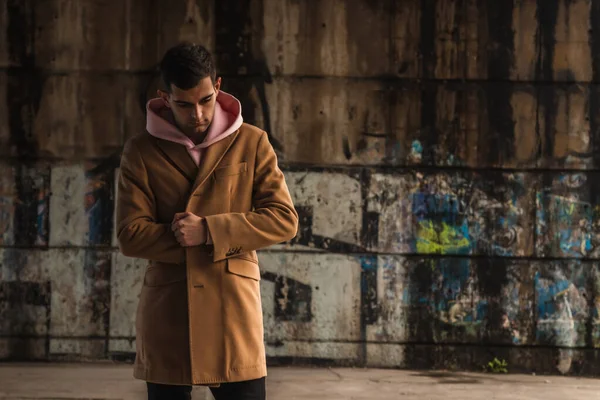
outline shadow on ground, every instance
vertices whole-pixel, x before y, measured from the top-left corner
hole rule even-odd
[[[425,377],[438,380],[438,383],[445,384],[482,384],[483,382],[479,379],[473,377],[455,373],[449,372],[432,371],[430,372],[425,371],[417,373],[411,375],[414,376]]]

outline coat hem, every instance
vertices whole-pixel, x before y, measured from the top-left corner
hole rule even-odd
[[[200,379],[193,379],[192,381],[184,380],[180,375],[176,376],[172,375],[165,375],[163,370],[159,373],[142,367],[134,367],[134,378],[148,382],[162,384],[186,386],[195,385],[202,386],[217,387],[222,383],[228,383],[259,379],[267,376],[267,370],[266,365],[259,365],[254,367],[250,367],[234,368],[230,370],[227,377],[207,377]]]

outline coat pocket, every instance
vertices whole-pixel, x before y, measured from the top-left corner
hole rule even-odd
[[[185,265],[169,264],[152,264],[146,271],[144,278],[144,286],[149,287],[155,287],[164,286],[179,282],[184,282],[187,278]]]
[[[247,170],[247,163],[243,161],[243,163],[224,166],[218,168],[214,170],[214,174],[216,179],[218,179],[229,176],[239,175],[245,173]]]
[[[227,268],[228,272],[237,275],[259,281],[261,280],[260,271],[258,264],[252,261],[246,259],[238,258],[229,258],[227,261]]]

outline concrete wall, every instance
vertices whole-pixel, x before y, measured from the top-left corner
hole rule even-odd
[[[145,265],[117,253],[113,225],[116,175],[122,143],[144,128],[143,104],[156,87],[154,67],[164,50],[181,38],[205,42],[217,55],[225,88],[242,99],[245,119],[266,129],[279,154],[302,221],[297,239],[260,254],[267,344],[271,362],[409,367],[478,369],[495,357],[507,359],[510,370],[583,374],[600,372],[600,119],[600,3],[589,0],[486,1],[464,0],[240,0],[198,1],[0,0],[0,105],[0,359],[97,359],[130,357],[134,349],[134,315]]]

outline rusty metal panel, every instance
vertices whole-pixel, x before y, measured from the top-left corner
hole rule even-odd
[[[529,81],[536,73],[536,54],[538,47],[538,26],[536,18],[537,12],[537,8],[536,1],[513,1],[514,7],[513,6],[512,28],[514,32],[514,66],[511,72],[511,79],[522,81]]]
[[[10,41],[8,33],[8,29],[2,29],[0,32],[0,67],[6,67],[10,65],[14,62],[9,52],[9,43]],[[5,2],[0,3],[0,26],[4,27],[8,27],[9,17],[9,5],[7,1],[3,1]]]
[[[21,0],[19,1],[4,1],[0,3],[0,38],[0,68],[21,66],[28,67],[33,67],[33,26],[33,1],[29,0]]]
[[[217,28],[233,21],[236,27],[216,34],[217,51],[225,74],[260,74],[267,70],[269,75],[284,76],[393,77],[435,79],[482,79],[532,81],[567,81],[590,82],[593,78],[594,63],[592,53],[594,26],[592,0],[556,1],[517,1],[487,2],[472,0],[381,1],[377,2],[354,1],[351,6],[339,0],[306,2],[265,0],[253,2],[247,0],[242,2],[217,2]]]
[[[32,133],[32,117],[36,111],[40,96],[39,90],[44,81],[43,76],[33,69],[16,68],[12,69],[8,69],[6,73],[0,72],[2,86],[0,88],[4,89],[3,95],[6,106],[4,110],[6,118],[0,122],[0,127],[7,129],[2,136],[6,141],[7,146],[0,150],[0,154],[4,156],[18,156],[22,161],[27,160],[31,161],[35,159],[37,152]]]
[[[184,0],[165,2],[152,2],[133,0],[114,2],[103,0],[44,0],[37,2],[33,18],[35,22],[35,65],[40,68],[64,71],[95,70],[97,71],[132,70],[138,71],[154,67],[166,49],[180,40],[200,42],[211,48],[214,26],[213,1],[200,2]],[[3,15],[13,15],[4,11]]]
[[[381,82],[338,79],[305,79],[277,78],[270,84],[260,86],[248,80],[236,80],[224,85],[224,90],[231,90],[234,94],[239,95],[246,110],[248,121],[257,120],[270,135],[275,148],[281,152],[283,161],[294,163],[325,164],[347,164],[349,155],[348,143],[354,143],[359,135],[376,125],[374,135],[385,135],[383,121],[378,121],[378,116],[385,116],[389,106],[385,103],[386,97],[379,95],[384,87]],[[254,88],[263,90],[266,95],[264,99],[257,96]]]
[[[61,70],[105,70],[124,69],[126,65],[125,61],[126,55],[129,49],[127,1],[114,2],[103,0],[44,0],[36,2],[34,18],[36,22],[35,39],[36,67]]]
[[[9,91],[8,86],[8,74],[4,71],[0,70],[0,94],[6,94],[5,96],[0,95],[0,156],[7,156],[11,155],[11,129],[9,119],[9,105],[7,99]]]
[[[524,57],[530,56],[536,64],[534,79],[557,81],[590,81],[593,76],[591,53],[590,47],[592,40],[590,36],[593,21],[592,6],[592,0],[577,0],[575,1],[559,1],[551,2],[537,1],[536,21],[540,46],[536,50],[536,54],[523,54]]]
[[[468,0],[432,0],[422,2],[421,11],[422,21],[431,20],[427,29],[422,29],[420,38],[423,61],[423,77],[442,79],[494,79],[528,81],[569,81],[590,82],[593,77],[590,34],[593,21],[592,0],[558,1],[517,1],[487,2]]]
[[[180,41],[188,41],[202,44],[210,50],[214,50],[214,31],[215,27],[214,8],[214,0],[205,0],[201,1],[191,0],[158,1],[153,0],[125,0],[123,5],[125,14],[126,32],[124,55],[125,59],[125,70],[142,71],[152,70],[157,66],[165,51],[170,47]]]
[[[150,73],[142,73],[131,76],[126,76],[123,89],[123,102],[119,103],[122,108],[121,112],[124,118],[123,125],[123,132],[122,144],[129,138],[146,132],[146,104],[149,99],[157,97],[156,74]]]
[[[600,122],[594,108],[600,105],[600,93],[596,85],[572,84],[557,85],[510,83],[455,83],[433,82],[425,83],[401,82],[389,83],[373,80],[275,78],[272,83],[248,79],[230,79],[224,81],[224,89],[239,97],[244,107],[246,120],[260,126],[267,131],[283,162],[291,164],[390,166],[418,166],[533,169],[540,168],[589,169],[598,167],[594,155],[599,142]]]
[[[60,159],[80,159],[106,157],[120,151],[126,137],[145,132],[145,108],[148,74],[129,75],[125,74],[111,74],[101,75],[73,73],[65,75],[45,75],[29,74],[24,68],[8,72],[0,71],[0,118],[0,156],[18,158],[22,161],[27,160],[33,161],[45,158]]]
[[[351,6],[345,1],[339,0],[319,1],[264,0],[260,1],[219,1],[218,6],[229,21],[221,21],[222,29],[230,29],[228,25],[232,23],[242,26],[251,23],[251,34],[257,36],[247,39],[252,42],[263,42],[263,46],[259,43],[249,48],[258,62],[266,62],[269,70],[275,75],[326,76],[373,76],[389,74],[393,67],[394,57],[390,49],[397,39],[397,49],[410,48],[405,41],[409,38],[417,39],[415,31],[407,32],[400,30],[392,34],[393,22],[395,3],[389,0],[379,1],[354,1]],[[399,14],[397,22],[404,22],[407,16],[414,17],[416,10],[412,1],[405,6],[415,11]],[[408,24],[407,27],[416,28],[415,24]],[[246,32],[241,30],[240,36],[244,37]],[[262,54],[258,46],[263,47]]]
[[[157,20],[157,25],[153,30],[150,26],[150,36],[158,39],[158,52],[155,63],[159,61],[165,50],[180,41],[189,41],[199,43],[205,46],[212,51],[214,50],[215,20],[214,14],[215,0],[198,1],[194,0],[176,0],[174,1],[156,1],[153,5]],[[135,0],[135,12],[144,12],[147,8],[146,2],[142,0]],[[139,36],[139,41],[143,42],[145,38]]]
[[[428,21],[422,19],[421,5],[425,2],[418,0],[406,0],[401,2],[391,1],[391,51],[392,55],[389,73],[401,78],[408,78],[420,76],[422,61],[423,56],[420,51],[421,42],[420,39],[422,30]],[[376,41],[372,36],[371,40]]]
[[[106,157],[120,151],[124,141],[125,120],[129,118],[124,113],[132,110],[132,91],[136,91],[136,79],[128,75],[116,74],[97,75],[84,73],[74,73],[66,75],[50,75],[40,89],[40,105],[33,122],[33,132],[38,156],[68,159],[80,159]],[[140,116],[139,112],[131,114],[132,118]],[[138,126],[139,122],[131,121]]]
[[[469,0],[439,0],[422,2],[422,24],[427,19],[431,20],[421,32],[421,47],[424,59],[428,61],[424,65],[423,77],[442,79],[475,78],[485,76],[487,72],[481,68],[486,60],[485,53],[482,54],[482,44],[487,38],[482,36],[481,27],[485,27],[486,9],[485,4],[490,7],[491,3],[480,2]],[[503,25],[502,14],[495,14],[496,24]],[[510,9],[505,1],[502,10]]]

